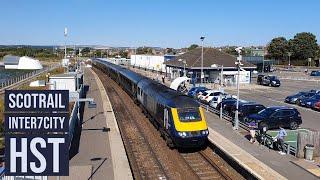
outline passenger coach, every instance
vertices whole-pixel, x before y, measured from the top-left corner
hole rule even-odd
[[[137,104],[139,104],[155,127],[159,130],[162,136],[166,141],[169,147],[201,147],[206,143],[208,134],[209,134],[208,129],[202,108],[201,108],[199,103],[192,98],[171,89],[159,83],[125,68],[96,58],[92,63],[107,74],[121,86],[125,89],[128,94],[134,99]]]

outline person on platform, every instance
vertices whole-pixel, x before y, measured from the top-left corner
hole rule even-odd
[[[250,142],[253,144],[256,140],[256,133],[257,123],[254,121],[252,121],[248,123],[248,125],[250,129],[250,135],[251,137]]]
[[[284,140],[287,135],[287,133],[284,128],[280,125],[280,127],[279,125],[280,130],[277,135],[275,138],[274,136],[274,138],[280,146],[279,152],[281,155],[285,155],[287,153],[283,152],[285,151],[284,146]]]

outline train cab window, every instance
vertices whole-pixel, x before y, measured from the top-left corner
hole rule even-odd
[[[179,120],[182,122],[188,122],[201,121],[201,117],[200,114],[199,109],[178,109]]]

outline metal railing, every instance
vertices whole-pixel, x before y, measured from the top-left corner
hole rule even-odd
[[[11,78],[1,83],[0,84],[0,91],[1,91],[12,86],[13,85],[17,84],[27,79],[35,77],[43,73],[48,72],[61,66],[60,64],[56,64],[56,65],[49,66],[39,70],[35,70],[31,72],[26,73],[22,75]]]
[[[78,102],[76,101],[72,110],[69,120],[69,147],[70,149],[71,145],[76,129],[80,124],[81,120],[81,110],[83,109],[84,103],[82,102]],[[79,98],[83,98],[84,96],[84,85],[81,85],[79,89]]]
[[[228,121],[232,123],[234,123],[234,117],[232,117],[228,115],[221,111],[209,106],[209,105],[202,103],[200,103],[203,108],[208,112],[210,112],[220,116],[220,118]],[[268,134],[266,134],[262,137],[262,136],[257,130],[256,133],[257,137],[261,137],[263,142],[259,142],[271,149],[275,148],[274,147],[274,141],[272,136]],[[295,156],[296,156],[297,151],[296,147],[290,146],[290,144],[286,143],[284,143],[284,147],[287,154],[291,154]],[[240,127],[245,130],[248,131],[250,130],[249,126],[246,123],[239,121],[239,127]]]

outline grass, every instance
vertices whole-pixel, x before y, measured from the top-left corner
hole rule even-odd
[[[287,134],[287,136],[285,138],[285,142],[291,146],[296,147],[297,145],[297,138],[298,132],[308,132],[308,130],[306,129],[300,129],[296,130],[286,130]],[[278,134],[279,130],[269,130],[271,131],[267,131],[267,135],[268,134],[274,137]]]

